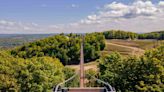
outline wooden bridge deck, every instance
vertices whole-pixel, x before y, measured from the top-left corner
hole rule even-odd
[[[88,88],[84,87],[86,88],[64,88],[65,92],[106,92],[103,90],[106,90],[102,87],[103,88],[98,87]]]
[[[81,44],[80,57],[80,87],[78,88],[62,88],[59,86],[73,79],[76,75],[73,76],[67,80],[59,84],[55,87],[54,86],[53,92],[116,92],[114,91],[113,90],[112,86],[111,86],[107,83],[96,78],[95,79],[100,82],[106,85],[107,87],[108,85],[108,88],[104,87],[88,87],[90,88],[84,87],[84,81],[85,77],[84,72],[84,54],[83,49],[84,41],[84,37],[81,39],[83,40]],[[111,91],[109,91],[110,88]]]

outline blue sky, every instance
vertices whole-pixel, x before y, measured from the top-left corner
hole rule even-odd
[[[26,22],[34,22],[44,24],[54,24],[67,23],[77,21],[81,19],[86,17],[87,15],[91,14],[97,10],[97,8],[103,6],[104,4],[113,2],[113,0],[1,0],[0,3],[0,12],[1,10],[0,18],[3,19],[8,19],[17,21],[18,20]],[[114,0],[116,1],[129,3],[132,0]]]
[[[69,32],[84,32],[81,30],[85,30],[85,32],[90,32],[97,31],[99,30],[94,29],[95,21],[97,22],[95,23],[99,22],[99,17],[103,18],[101,12],[106,13],[108,12],[112,14],[108,14],[111,15],[115,12],[120,14],[121,11],[126,11],[126,9],[118,11],[118,9],[111,8],[116,6],[117,8],[123,6],[123,8],[131,9],[135,3],[141,1],[141,2],[137,4],[145,4],[145,6],[150,8],[150,9],[144,11],[147,13],[152,13],[151,15],[142,13],[141,15],[136,15],[139,16],[144,16],[148,15],[149,17],[153,17],[153,13],[158,13],[152,10],[159,7],[159,2],[164,2],[163,0],[154,0],[150,1],[144,0],[0,0],[0,33],[39,33],[43,33],[43,31],[46,31],[50,33],[58,32],[60,31],[49,31],[52,30],[60,30],[56,28],[61,28],[63,33],[64,31],[65,33],[64,28],[70,28],[70,31],[66,31]],[[120,24],[116,24],[109,22],[104,22],[107,24],[112,25],[114,26],[107,27],[103,27],[104,24],[101,24],[102,30],[112,29],[118,29],[127,30],[119,23]],[[123,19],[121,14],[119,18],[109,16],[107,16],[109,20],[113,19],[115,19],[111,21],[121,21],[117,19],[121,18],[122,19]],[[8,27],[12,25],[10,25],[4,26],[4,24],[14,24],[19,27],[12,29]],[[36,24],[38,29],[45,29],[43,30],[36,30],[36,32],[34,32],[34,29],[33,24]],[[135,25],[133,25],[134,27],[127,31],[135,31],[135,33],[139,29],[134,29]],[[79,27],[68,27],[69,24],[76,25],[78,24]],[[143,8],[140,10],[147,9],[144,7],[136,6],[138,7],[134,9]],[[83,23],[87,22],[86,24],[93,22],[93,24],[91,25],[86,25]],[[160,9],[163,13],[163,7],[161,3]],[[20,25],[24,25],[23,27],[24,31],[20,28],[19,30]],[[96,18],[96,20],[92,19],[95,14]],[[109,5],[108,9],[105,9],[107,5]],[[150,29],[144,29],[143,31],[147,31]],[[127,15],[132,13],[126,12],[126,13]],[[158,28],[155,30],[157,30],[163,29],[160,27],[160,29]],[[81,25],[79,21],[83,22]],[[130,19],[131,22],[134,19]],[[140,25],[136,25],[137,28]],[[129,7],[124,7],[125,5]],[[119,25],[120,26],[115,26],[115,25]],[[125,23],[127,22],[129,21],[125,21]],[[87,26],[91,26],[90,28]],[[154,27],[153,29],[154,31],[155,29]],[[159,22],[163,22],[163,19],[162,21]],[[111,5],[113,4],[114,6]],[[18,31],[21,30],[23,31]]]

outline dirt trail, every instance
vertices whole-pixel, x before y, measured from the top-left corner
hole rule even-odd
[[[143,54],[145,50],[144,50],[140,48],[128,46],[118,44],[107,42],[106,43],[106,44],[113,45],[121,47],[127,48],[132,50],[132,55],[135,55],[136,53],[139,54]]]
[[[84,65],[84,70],[87,70],[92,69],[97,70],[97,64],[91,64],[89,65]],[[81,70],[80,69],[80,65],[69,65],[68,67],[75,69],[77,71]]]
[[[145,50],[144,50],[140,48],[128,46],[118,44],[107,42],[106,43],[106,44],[113,45],[121,47],[127,48],[133,51],[131,52],[133,56],[134,55],[143,54]],[[84,70],[87,70],[92,69],[97,70],[97,64],[95,63],[91,63],[88,65],[89,64],[84,64]],[[69,65],[68,67],[75,69],[77,71],[79,71],[80,67],[80,65]]]

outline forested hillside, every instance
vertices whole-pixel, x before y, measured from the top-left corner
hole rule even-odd
[[[58,35],[56,34],[0,34],[0,48],[5,49],[3,48],[7,49],[18,46],[20,46],[29,42],[35,41],[39,39],[43,39],[43,38],[55,35]],[[127,39],[151,39],[164,40],[164,31],[153,32],[147,33],[138,33],[130,32],[119,30],[112,30],[108,31],[102,32],[106,39],[124,39],[122,40]]]
[[[164,31],[160,31],[158,32],[154,32],[141,34],[138,34],[138,39],[153,39],[164,40]]]
[[[62,63],[65,64],[77,64],[79,63],[80,51],[80,44],[82,40],[82,38],[80,35],[74,34],[67,34],[69,35],[59,34],[61,35],[57,35],[40,40],[30,43],[26,44],[23,46],[16,48],[15,49],[11,51],[11,54],[16,57],[27,58],[31,58],[35,56],[38,57],[47,56],[59,58]],[[83,43],[85,44],[84,49],[85,57],[85,61],[88,61],[86,62],[99,58],[99,51],[103,50],[105,47],[105,39],[102,33],[94,33],[90,34],[86,34],[85,38],[84,39],[85,42]]]
[[[103,32],[104,35],[106,39],[153,39],[164,40],[164,31],[154,32],[147,33],[143,33],[139,34],[139,33],[130,32],[119,30],[109,30],[111,31],[107,31]]]
[[[107,31],[103,32],[104,35],[106,39],[133,39],[137,38],[137,33],[129,32],[118,30],[110,30],[112,31]]]
[[[55,34],[0,34],[0,49],[8,49],[18,46],[22,45],[26,43],[34,41],[40,39],[46,38],[46,37],[54,35]]]

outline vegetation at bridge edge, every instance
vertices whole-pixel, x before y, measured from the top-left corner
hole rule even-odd
[[[161,46],[155,49],[149,50],[142,56],[138,58],[139,57],[132,56],[126,57],[126,58],[121,56],[119,53],[115,53],[105,56],[100,59],[99,60],[100,64],[99,62],[100,73],[99,77],[103,80],[109,83],[114,87],[115,87],[117,91],[129,92],[142,92],[140,91],[149,92],[147,91],[156,92],[163,92],[164,90],[164,46]]]

